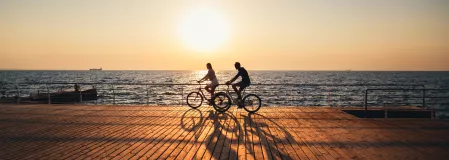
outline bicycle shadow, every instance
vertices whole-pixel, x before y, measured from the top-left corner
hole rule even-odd
[[[264,157],[271,159],[292,159],[288,152],[281,145],[285,145],[282,143],[293,139],[291,134],[283,127],[271,119],[263,115],[255,113],[244,114],[240,112],[235,113],[229,112],[220,113],[210,110],[205,114],[200,110],[192,109],[185,112],[181,121],[181,125],[185,130],[194,133],[194,139],[189,142],[193,144],[192,149],[196,151],[196,152],[193,158],[235,159],[240,157],[258,159]],[[188,125],[185,124],[187,112],[198,112],[201,118],[197,117],[196,121],[191,121],[191,127],[185,127]]]
[[[230,149],[229,144],[227,149],[223,143],[232,141],[232,137],[238,137],[238,130],[242,130],[241,129],[240,125],[235,117],[227,112],[222,113],[210,110],[206,112],[208,114],[203,114],[201,110],[195,109],[190,109],[183,114],[181,121],[181,125],[184,130],[193,133],[193,140],[189,143],[193,144],[192,150],[196,150],[195,155],[191,158],[213,158],[218,159],[221,157],[219,156],[228,157],[231,155],[237,157],[237,151]],[[185,116],[189,112],[198,112],[201,118],[196,121],[190,121],[191,125],[184,124],[189,117]],[[229,122],[233,121],[234,126],[229,126]]]
[[[263,157],[270,159],[293,159],[284,148],[284,142],[289,141],[289,139],[293,139],[291,134],[283,127],[276,122],[269,118],[261,114],[255,113],[249,113],[244,117],[244,121],[245,135],[246,139],[253,139],[253,144],[245,144],[245,146],[250,152],[254,157],[255,159],[259,159]],[[261,155],[257,154],[257,150],[263,154]],[[259,141],[255,141],[256,138]]]

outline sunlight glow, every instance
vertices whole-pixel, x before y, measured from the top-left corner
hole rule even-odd
[[[198,51],[204,52],[211,51],[215,49],[225,42],[229,35],[229,25],[225,18],[222,14],[215,10],[208,8],[198,8],[187,13],[183,18],[180,25],[180,36],[183,42],[189,47]]]
[[[207,74],[208,70],[196,70],[198,71],[194,72],[195,76],[195,80],[198,80],[202,78]]]

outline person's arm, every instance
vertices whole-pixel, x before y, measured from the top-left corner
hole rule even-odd
[[[204,81],[207,77],[207,75],[204,76],[204,77],[197,81],[199,82]]]
[[[235,77],[233,77],[230,81],[226,82],[229,83],[229,84],[233,82],[240,76],[240,72],[239,71]]]
[[[203,81],[208,79],[210,76],[209,76],[211,72],[209,70],[208,73],[200,80],[198,81]]]

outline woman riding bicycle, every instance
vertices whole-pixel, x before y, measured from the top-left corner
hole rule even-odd
[[[199,83],[206,80],[210,80],[212,82],[208,84],[207,84],[205,88],[205,90],[211,94],[211,97],[214,97],[214,92],[216,88],[219,84],[217,77],[216,79],[215,71],[213,69],[211,64],[209,63],[207,63],[206,67],[207,65],[208,72],[202,79],[198,81]]]

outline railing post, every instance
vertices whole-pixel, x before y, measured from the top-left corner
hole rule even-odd
[[[367,109],[367,104],[368,100],[367,102],[368,94],[368,90],[370,89],[366,89],[365,94],[365,100],[364,98],[365,102],[365,112]]]
[[[82,95],[83,97],[81,89],[79,89],[79,95],[80,101],[78,102],[82,103],[83,99],[82,101]]]
[[[294,86],[290,86],[290,103],[291,101],[290,106],[293,106],[293,99],[292,92],[293,88],[292,87]]]
[[[423,108],[427,107],[426,106],[426,101],[425,103],[426,95],[426,89],[424,85],[423,88],[423,94],[422,92],[423,96],[422,103]]]
[[[368,100],[367,102],[368,97],[368,93],[369,89],[366,89],[365,94],[365,114],[364,115],[366,119],[367,117],[367,108]]]
[[[112,90],[113,94],[112,92],[113,96],[113,104],[115,105],[116,104],[115,99],[115,93],[114,84],[112,84]]]
[[[146,87],[146,92],[147,90],[146,95],[147,102],[146,103],[148,107],[149,103],[149,89],[147,84]]]
[[[20,90],[18,86],[20,86],[20,84],[17,86],[16,87],[17,94],[16,95],[17,99],[17,103],[20,104]]]
[[[180,102],[181,106],[185,105],[183,104],[184,100],[184,96],[183,98],[184,92],[184,86],[182,86],[181,89],[181,104]]]
[[[96,83],[93,85],[97,92],[96,98],[97,97],[95,100],[95,105],[99,104],[98,103],[98,98],[99,94],[98,96],[97,84]]]
[[[51,104],[51,97],[49,89],[48,84],[46,84],[47,92],[48,104]]]

